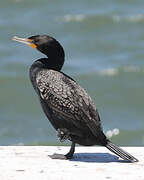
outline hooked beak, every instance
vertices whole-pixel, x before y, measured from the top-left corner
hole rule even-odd
[[[26,44],[36,49],[37,47],[37,45],[33,43],[33,40],[32,39],[24,38],[20,38],[16,36],[15,35],[12,39],[12,40]]]

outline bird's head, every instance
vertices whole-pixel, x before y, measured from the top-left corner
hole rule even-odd
[[[45,35],[34,35],[36,36],[32,36],[27,38],[20,38],[16,36],[13,37],[13,40],[23,43],[24,43],[38,50],[49,57],[50,58],[64,58],[64,52],[63,48],[57,40],[49,36]]]

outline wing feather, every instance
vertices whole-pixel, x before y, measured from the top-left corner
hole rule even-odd
[[[98,112],[95,106],[90,97],[85,90],[81,87],[73,80],[63,73],[52,70],[41,70],[37,75],[36,81],[40,94],[41,97],[49,107],[60,114],[66,117],[73,119],[73,121],[80,121],[87,125],[94,135],[97,136],[97,132],[102,129]]]

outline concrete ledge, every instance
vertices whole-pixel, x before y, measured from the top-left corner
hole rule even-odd
[[[60,153],[64,154],[69,151],[69,147],[45,146],[0,146],[0,180],[89,180],[94,180],[92,179],[102,180],[107,179],[116,180],[120,179],[125,180],[144,180],[144,147],[122,147],[134,156],[140,160],[136,163],[127,163],[119,159],[108,150],[104,147],[76,147],[76,152],[73,160],[54,160],[50,159],[48,155],[55,153]]]

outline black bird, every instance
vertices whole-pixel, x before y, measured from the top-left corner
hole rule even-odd
[[[63,48],[57,40],[49,36],[45,35],[37,35],[26,38],[19,38],[15,36],[13,40],[26,44],[38,50],[47,56],[47,58],[42,58],[35,61],[30,68],[29,75],[33,86],[38,96],[43,110],[45,114],[50,121],[53,126],[56,130],[60,141],[68,140],[72,141],[71,149],[66,155],[58,154],[53,154],[50,158],[67,159],[72,158],[75,150],[75,143],[82,145],[88,146],[95,145],[100,145],[104,146],[117,155],[123,159],[132,162],[137,162],[138,160],[134,157],[117,146],[111,142],[107,138],[103,132],[98,112],[91,98],[87,93],[77,82],[67,75],[61,72],[62,67],[64,63],[65,54]]]

